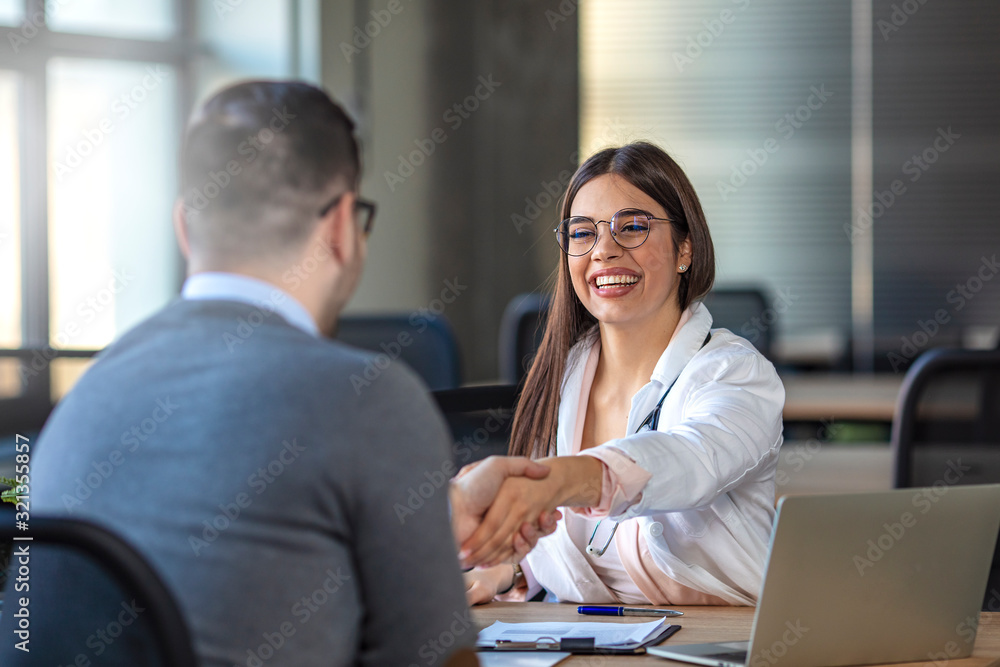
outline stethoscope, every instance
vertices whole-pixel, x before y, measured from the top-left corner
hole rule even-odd
[[[647,431],[654,431],[657,429],[659,417],[663,403],[674,383],[672,383],[651,412],[647,416],[635,431],[636,434]],[[587,553],[597,557],[602,557],[611,544],[620,522],[616,521],[608,538],[603,547],[598,548],[593,545],[593,541],[600,526],[603,522],[603,518],[596,525],[586,548]]]
[[[657,430],[659,418],[662,406],[669,392],[676,382],[676,377],[653,409],[646,417],[637,428],[635,432],[636,434],[647,431],[653,431]],[[598,548],[593,545],[593,541],[600,526],[603,522],[603,518],[596,525],[586,548],[587,553],[596,557],[602,557],[611,544],[620,522],[616,521],[610,534],[603,547]],[[711,337],[711,332],[706,337],[701,347],[703,348],[709,341]]]

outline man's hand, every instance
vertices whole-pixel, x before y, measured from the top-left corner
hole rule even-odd
[[[489,567],[510,561],[511,554],[518,554],[519,538],[526,538],[524,527],[549,513],[558,513],[557,507],[570,506],[593,506],[599,504],[605,465],[598,459],[588,456],[566,456],[542,459],[552,472],[543,478],[511,477],[504,481],[475,532],[461,543],[460,558],[464,567],[476,566]]]
[[[505,480],[511,477],[526,477],[532,479],[544,479],[549,473],[549,468],[524,457],[505,457],[491,456],[484,460],[464,467],[452,481],[449,495],[451,503],[453,532],[457,545],[461,546],[476,530],[492,504]],[[519,531],[508,537],[509,541],[499,549],[504,557],[520,560],[533,548],[538,539],[554,531],[561,514],[557,510],[539,514],[519,524]],[[468,563],[463,563],[463,567],[470,567]]]

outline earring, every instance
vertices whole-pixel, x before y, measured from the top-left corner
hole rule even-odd
[[[688,266],[683,264],[678,267],[678,269],[681,273],[682,272],[686,271],[688,267],[686,267]]]

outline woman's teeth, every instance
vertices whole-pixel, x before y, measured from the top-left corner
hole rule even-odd
[[[603,275],[596,278],[595,282],[598,289],[606,287],[614,287],[631,285],[635,283],[639,280],[638,276],[632,275]]]

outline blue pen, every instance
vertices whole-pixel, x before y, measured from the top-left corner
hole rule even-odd
[[[578,614],[589,615],[622,616],[649,616],[668,617],[681,616],[684,612],[668,609],[664,609],[637,607],[592,606],[578,606]]]

